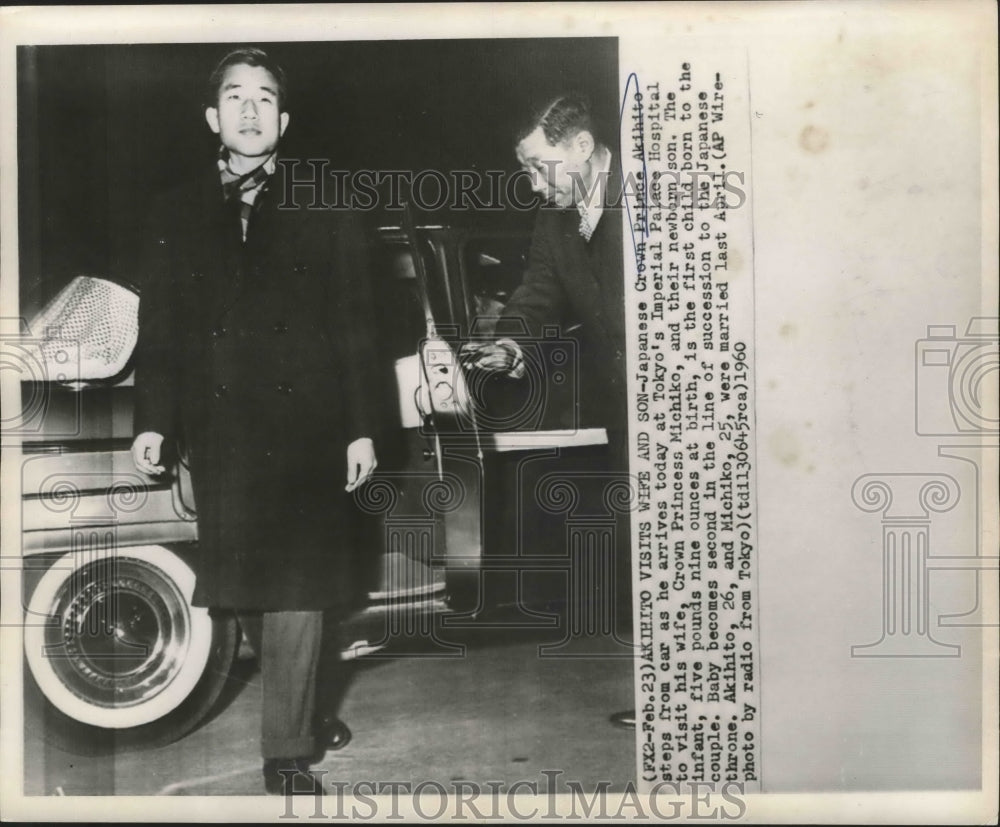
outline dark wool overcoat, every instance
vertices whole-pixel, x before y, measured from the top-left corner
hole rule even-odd
[[[136,354],[135,434],[150,430],[179,441],[188,450],[198,521],[200,547],[194,605],[240,609],[287,610],[342,609],[350,603],[349,564],[355,553],[357,505],[346,491],[346,448],[355,438],[376,437],[380,410],[371,375],[376,363],[369,266],[364,235],[357,217],[348,211],[315,209],[309,194],[287,204],[281,163],[254,205],[246,241],[242,241],[238,208],[224,202],[218,171],[210,166],[201,178],[175,187],[154,201],[143,262],[139,341]]]
[[[575,390],[578,403],[575,425],[606,428],[608,440],[607,456],[594,467],[578,468],[580,475],[574,482],[583,512],[602,513],[610,506],[602,490],[606,471],[623,477],[629,473],[626,347],[623,276],[623,255],[633,255],[633,238],[626,239],[623,251],[623,187],[618,158],[613,158],[604,195],[603,213],[588,242],[579,234],[580,216],[576,208],[542,207],[537,214],[526,274],[502,312],[511,334],[521,324],[534,336],[544,338],[545,325],[559,326],[563,338],[577,342],[579,368]],[[631,580],[630,527],[627,513],[618,513],[615,523],[614,614],[631,625]]]
[[[561,208],[546,206],[538,210],[525,277],[502,311],[505,318],[496,330],[514,335],[522,324],[535,338],[543,338],[546,325],[557,326],[563,337],[577,342],[579,349],[577,388],[578,407],[576,425],[603,427],[609,430],[609,439],[624,450],[627,426],[626,349],[623,278],[622,181],[617,158],[612,158],[612,166],[603,195],[605,208],[589,242],[579,233],[580,215],[575,207]],[[626,252],[631,253],[633,240],[629,239]]]

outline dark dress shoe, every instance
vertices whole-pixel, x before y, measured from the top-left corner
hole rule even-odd
[[[612,714],[609,719],[613,725],[621,728],[630,729],[634,729],[636,724],[636,714],[635,709],[631,709]]]
[[[316,728],[316,734],[318,745],[325,750],[339,750],[347,746],[352,737],[352,733],[346,724],[334,715],[319,717]]]
[[[264,761],[263,771],[266,793],[272,795],[324,795],[322,780],[309,771],[309,763],[307,759],[296,758],[294,759],[268,759]]]

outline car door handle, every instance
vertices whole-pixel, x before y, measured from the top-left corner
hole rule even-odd
[[[171,495],[175,513],[185,521],[196,521],[196,512],[188,500],[192,498],[184,489],[190,489],[190,478],[188,468],[182,461],[178,461],[172,468]]]

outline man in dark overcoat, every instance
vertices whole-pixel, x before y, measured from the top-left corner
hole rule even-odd
[[[347,210],[310,209],[312,198],[288,200],[277,146],[289,123],[284,72],[262,50],[241,48],[224,57],[212,75],[205,117],[221,144],[219,156],[191,181],[180,184],[154,201],[145,253],[137,352],[134,459],[139,470],[152,474],[164,473],[164,441],[183,443],[189,456],[199,527],[199,561],[193,604],[237,611],[261,661],[263,694],[262,748],[266,791],[280,794],[286,778],[303,785],[310,757],[326,746],[341,746],[351,735],[330,709],[317,708],[316,678],[321,655],[339,658],[339,646],[328,634],[351,605],[348,568],[355,544],[354,504],[349,492],[369,479],[376,465],[373,437],[379,411],[370,373],[376,361],[365,238],[355,217]]]
[[[625,477],[629,471],[625,325],[623,275],[622,186],[621,165],[610,148],[599,140],[587,99],[570,93],[548,101],[534,113],[517,135],[516,157],[523,170],[529,175],[533,191],[543,199],[536,218],[526,273],[503,310],[495,332],[510,335],[491,342],[473,344],[464,351],[468,365],[517,377],[525,375],[525,355],[516,332],[526,330],[531,337],[541,338],[547,325],[559,328],[563,336],[574,336],[579,343],[578,425],[606,428],[608,436],[608,470]],[[631,627],[631,567],[629,519],[618,517],[615,554],[614,612],[621,626]],[[634,727],[634,709],[611,716],[615,724]]]

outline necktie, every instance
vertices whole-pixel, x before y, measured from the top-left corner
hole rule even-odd
[[[593,233],[594,228],[589,216],[587,208],[582,204],[578,204],[577,208],[580,214],[580,220],[578,229],[579,233],[585,241],[589,242]]]

